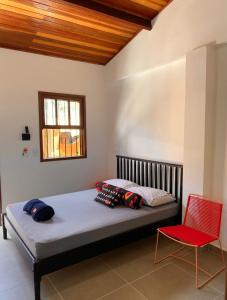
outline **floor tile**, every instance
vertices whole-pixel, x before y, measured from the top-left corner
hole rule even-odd
[[[199,262],[200,266],[209,272],[212,273],[216,272],[222,265],[222,261],[219,255],[218,255],[208,248],[206,249],[201,249],[200,251],[199,258]],[[214,287],[218,290],[223,293],[225,288],[225,272],[223,272],[217,276],[208,283],[208,286]],[[178,260],[174,260],[174,263],[179,266],[188,273],[194,278],[195,278],[195,269],[193,266],[189,265],[186,263]],[[195,261],[195,257],[193,253],[191,253],[188,255],[184,257],[194,263]],[[207,279],[208,277],[202,273],[200,271],[199,273],[199,277],[201,281],[200,282]]]
[[[121,247],[102,255],[101,258],[113,268],[122,264],[127,263],[133,260],[135,260],[148,254],[152,252],[152,250],[150,250],[144,247],[138,242],[134,243],[132,243],[125,246]]]
[[[115,267],[124,263],[134,260],[138,259],[146,255],[150,254],[154,256],[155,244],[155,240],[150,238],[146,239],[144,239],[127,245],[106,253],[101,256],[103,259],[113,267]],[[160,247],[161,251],[165,254],[169,252],[168,251],[172,249],[176,249],[177,245],[168,240],[161,240],[160,243]]]
[[[16,300],[21,299],[26,300],[30,300],[34,298],[33,292],[30,286],[24,285],[18,285],[6,290],[0,292],[0,299],[9,300]]]
[[[54,273],[50,274],[49,278],[65,300],[73,300],[77,299],[84,300],[93,300],[106,294],[124,285],[126,283],[105,265],[99,258],[94,258],[96,259],[91,259],[73,266]]]
[[[224,293],[225,289],[225,272],[223,272],[217,276],[208,283],[208,285],[215,288],[222,293]]]
[[[216,298],[213,300],[226,300],[225,296],[223,295],[221,295]]]
[[[140,242],[134,243],[110,252],[102,256],[101,257],[105,263],[106,263],[114,270],[124,279],[128,282],[133,281],[159,268],[163,265],[169,263],[169,259],[158,264],[154,264],[154,243],[148,247],[146,246],[150,243],[150,239],[148,240],[142,240],[140,245]],[[166,255],[172,251],[179,247],[176,243],[164,239],[160,241],[159,250],[159,255]],[[189,253],[187,252],[183,252],[182,255]]]
[[[0,269],[5,271],[4,272],[0,272],[0,291],[1,291],[18,286],[18,284],[22,285],[31,284],[32,282],[32,271],[29,270],[26,265],[22,258],[16,252],[8,254],[9,255],[5,254],[0,248],[1,254],[0,252],[0,256],[4,256],[0,259]]]
[[[151,272],[159,268],[164,264],[168,264],[165,262],[158,264],[154,264],[154,257],[153,253],[151,253],[146,255],[142,256],[137,259],[128,260],[119,264],[113,265],[115,264],[109,261],[111,266],[113,266],[113,270],[117,272],[122,278],[128,282],[131,282],[142,276]]]
[[[134,282],[133,285],[142,293],[149,299],[160,300],[208,300],[212,300],[221,294],[210,287],[206,287],[200,290],[196,289],[193,285],[193,281],[191,277],[186,273],[173,264],[170,264],[163,267],[155,272],[150,274],[145,277]]]
[[[100,299],[101,300],[146,300],[147,298],[140,293],[135,289],[132,287],[128,285],[121,288],[116,291],[112,292],[112,293],[105,296]]]
[[[63,299],[56,289],[52,284],[48,278],[47,280],[47,276],[45,276],[42,281],[41,290],[41,299],[44,300],[63,300]]]
[[[34,293],[33,286],[31,285],[20,285],[20,284],[6,290],[0,292],[0,299],[9,300],[33,300],[34,298]],[[44,279],[42,282],[41,296],[42,300],[62,300],[62,299],[58,294],[54,288],[50,285],[47,280]]]

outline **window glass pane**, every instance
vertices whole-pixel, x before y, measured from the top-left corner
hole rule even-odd
[[[72,142],[72,155],[75,156],[80,156],[84,154],[81,151],[81,137],[80,130],[71,130]]]
[[[69,145],[71,149],[71,145],[70,134],[68,134],[68,131],[62,129],[61,131],[60,129],[60,157],[66,157],[69,152]]]
[[[59,158],[60,156],[60,147],[59,143],[60,139],[60,130],[58,129],[54,129],[53,132],[53,154],[55,158]]]
[[[48,138],[47,129],[43,129],[42,131],[42,135],[43,149],[43,159],[47,159],[48,157]]]
[[[80,130],[78,129],[43,129],[42,131],[43,145],[43,159],[50,159],[59,158],[80,156],[84,154],[82,153],[81,148],[81,137]]]
[[[53,158],[55,158],[54,145],[54,130],[52,129],[44,129],[42,130],[43,146],[43,155],[44,159]]]
[[[75,130],[61,129],[60,132],[60,157],[71,157],[83,155],[81,154],[80,143],[80,130]]]
[[[69,114],[68,105],[68,101],[62,100],[57,100],[57,109],[58,125],[69,125]]]
[[[56,115],[55,104],[55,100],[53,99],[46,99],[48,98],[44,99],[44,113],[45,125],[56,125]]]
[[[43,158],[46,159],[62,158],[69,157],[74,157],[83,155],[83,154],[81,150],[81,135],[80,130],[62,129],[43,129],[42,131],[43,145]]]
[[[72,101],[70,103],[70,113],[71,121],[71,125],[76,126],[74,125],[79,126],[80,124],[80,103],[75,101],[76,102]]]
[[[48,133],[48,157],[50,158],[54,158],[54,133],[53,135],[54,130],[52,129],[47,129]]]

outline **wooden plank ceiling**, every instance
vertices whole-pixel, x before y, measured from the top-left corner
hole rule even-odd
[[[105,65],[139,32],[143,29],[151,30],[151,20],[163,9],[168,5],[171,0],[92,0],[88,1],[70,0],[66,1],[60,0],[0,0],[0,47],[24,51],[75,60]]]

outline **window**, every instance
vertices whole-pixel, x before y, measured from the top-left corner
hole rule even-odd
[[[43,92],[39,92],[39,111],[40,133],[40,157],[41,161],[48,161],[65,159],[84,158],[86,157],[86,136],[85,103],[85,96],[69,95]]]

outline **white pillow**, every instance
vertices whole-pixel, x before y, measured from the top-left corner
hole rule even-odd
[[[135,187],[131,187],[126,189],[132,192],[139,194],[144,200],[144,205],[150,206],[153,207],[161,205],[175,201],[174,197],[170,194],[167,192],[163,190],[148,187],[139,186]]]
[[[136,187],[139,185],[131,181],[122,179],[110,179],[108,180],[102,181],[109,184],[115,186],[125,189],[132,188],[132,187]]]

